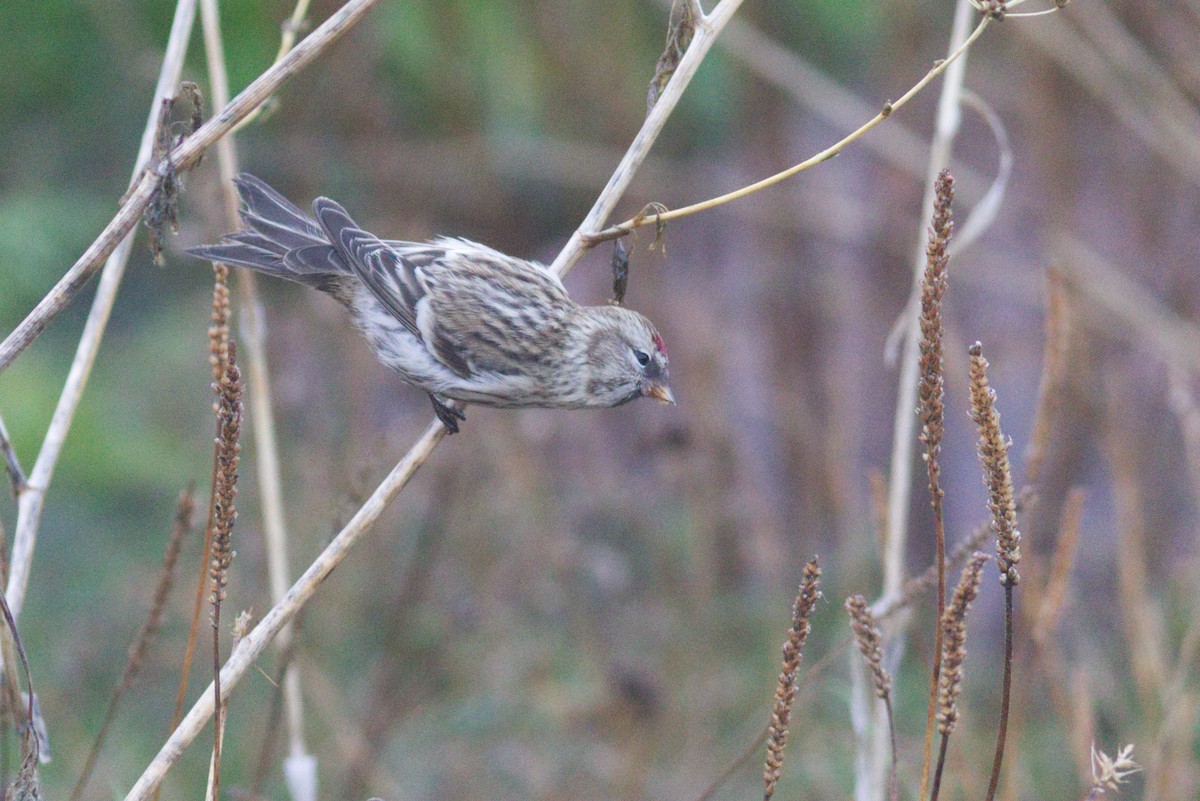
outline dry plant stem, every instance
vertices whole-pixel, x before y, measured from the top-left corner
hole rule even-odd
[[[173,524],[149,611],[130,647],[127,662],[120,681],[111,694],[102,721],[70,797],[71,801],[76,801],[81,798],[122,698],[131,687],[141,671],[145,658],[161,627],[184,537],[192,529],[195,504],[190,488],[180,494]]]
[[[940,464],[938,459],[944,428],[944,365],[942,304],[947,284],[948,250],[953,230],[951,207],[953,196],[953,179],[947,169],[942,168],[935,182],[935,200],[926,253],[926,263],[921,285],[919,325],[919,369],[918,412],[922,427],[920,438],[926,448],[924,459],[927,467],[928,485],[935,521],[935,564],[937,572],[935,643],[927,712],[919,798],[924,799],[930,763],[934,719],[942,657],[942,620],[945,614],[945,541],[943,507],[944,492],[940,485]]]
[[[0,417],[0,451],[3,455],[10,480],[14,497],[19,496],[26,486],[26,478],[12,445],[2,417]]]
[[[938,623],[943,632],[943,650],[938,654],[943,666],[937,690],[937,721],[941,740],[931,793],[931,801],[937,801],[949,738],[958,720],[957,698],[961,690],[966,649],[967,617],[971,605],[977,596],[983,567],[988,558],[987,554],[976,552],[971,558],[963,570],[952,600]]]
[[[836,130],[843,128],[849,120],[868,118],[877,111],[877,106],[860,98],[774,39],[752,23],[740,18],[732,21],[720,39],[720,45],[763,79],[773,84],[792,98],[804,109],[814,114]],[[888,121],[887,137],[865,137],[861,142],[862,146],[884,162],[918,180],[925,178],[928,145],[924,139],[898,119]],[[957,183],[968,197],[980,196],[989,182],[983,175],[964,165],[955,167]]]
[[[1048,269],[1046,279],[1047,308],[1044,329],[1043,365],[1034,416],[1034,422],[1025,454],[1025,467],[1026,481],[1033,486],[1038,481],[1063,393],[1067,374],[1072,323],[1064,278],[1059,267],[1052,265]]]
[[[13,544],[11,572],[6,591],[8,602],[15,618],[19,618],[25,596],[45,494],[48,490],[52,474],[91,371],[121,281],[134,237],[126,235],[137,221],[135,216],[127,227],[102,233],[103,247],[93,244],[85,255],[90,276],[107,256],[107,261],[62,392],[27,484],[18,501],[18,516]],[[135,179],[150,158],[162,100],[172,94],[178,82],[194,17],[195,0],[180,0],[176,8],[164,58],[134,167]],[[10,341],[22,341],[17,332],[28,326],[23,323],[0,347],[0,354],[9,353]],[[0,371],[28,343],[24,342],[7,356],[0,355]],[[58,293],[57,288],[39,304],[39,309]],[[60,299],[64,306],[68,296]]]
[[[885,708],[892,756],[892,762],[889,777],[889,798],[894,801],[898,798],[898,760],[894,716],[890,693],[893,679],[883,665],[882,634],[864,597],[860,595],[853,595],[844,603],[851,619],[851,626],[860,652],[872,676],[875,695],[883,702]]]
[[[864,135],[904,105],[929,83],[944,72],[958,60],[982,33],[990,20],[983,16],[973,32],[954,46],[946,59],[940,61],[912,87],[895,101],[890,101],[869,121],[833,145],[788,169],[740,189],[684,207],[646,216],[640,215],[605,229],[584,234],[587,246],[626,235],[636,228],[646,225],[656,225],[713,208],[737,200],[781,182],[801,172],[824,162],[838,155],[842,149]],[[971,9],[967,0],[960,0],[968,5],[967,20]]]
[[[238,285],[243,297],[241,337],[252,387],[250,421],[255,444],[257,482],[261,499],[264,537],[272,602],[277,603],[287,591],[290,575],[287,550],[287,533],[282,496],[282,486],[265,344],[265,325],[254,272],[238,269]],[[228,79],[216,0],[199,0],[212,103],[223,108],[229,101]],[[289,663],[282,686],[287,715],[290,750],[292,757],[305,757],[307,753],[303,737],[303,714],[299,672],[294,663]],[[239,226],[239,202],[233,180],[238,171],[236,153],[231,134],[217,142],[217,161],[228,229],[233,230]],[[277,62],[290,50],[307,10],[308,0],[300,0],[285,25]],[[276,646],[281,650],[287,650],[291,636],[290,625],[281,632]]]
[[[40,742],[36,732],[33,702],[36,697],[26,652],[21,641],[15,618],[7,601],[0,595],[0,607],[5,623],[5,632],[3,638],[5,652],[14,650],[23,670],[30,703],[24,705],[20,699],[19,685],[12,685],[18,702],[10,707],[16,713],[26,714],[26,725],[25,740],[29,745],[32,756],[32,762],[36,765],[39,756]],[[6,653],[6,663],[14,663],[11,653]]]
[[[567,273],[586,249],[595,243],[587,233],[597,230],[610,215],[630,183],[685,89],[718,35],[741,5],[742,0],[723,0],[698,24],[692,41],[663,92],[647,115],[640,130],[594,205],[562,251],[550,266],[550,270],[561,277]],[[652,224],[655,217],[651,216],[644,222]]]
[[[215,515],[215,506],[209,502],[198,576],[187,638],[180,671],[180,677],[170,728],[174,730],[182,716],[190,679],[191,669],[198,640],[201,616],[209,578],[208,574],[212,549]],[[229,326],[229,296],[227,284],[229,268],[221,264],[214,264],[214,279],[211,324],[208,330],[209,346],[209,360],[215,386],[219,383],[226,370],[230,347]],[[219,470],[218,451],[214,449],[211,467],[210,488],[216,485]],[[219,441],[221,432],[221,421],[218,415],[214,422],[216,429],[213,441]],[[153,798],[157,801],[158,793],[156,788]]]
[[[797,689],[797,678],[804,645],[810,629],[809,619],[817,601],[820,597],[819,584],[820,571],[816,557],[805,566],[799,591],[793,605],[791,630],[783,647],[783,664],[776,688],[775,703],[767,733],[767,754],[764,772],[764,801],[771,801],[783,766],[783,754],[789,734],[788,727],[793,703]]]
[[[0,371],[4,370],[45,328],[91,278],[100,265],[134,227],[157,191],[160,179],[172,164],[176,172],[183,172],[195,165],[207,148],[230,132],[236,124],[269,98],[286,80],[311,63],[367,13],[380,0],[348,0],[345,5],[331,16],[283,58],[256,79],[217,114],[170,153],[169,158],[141,173],[118,212],[101,233],[55,286],[0,345]],[[183,0],[193,9],[195,0]]]
[[[231,539],[233,524],[236,517],[235,500],[237,488],[242,412],[240,373],[236,363],[235,347],[230,342],[224,374],[216,388],[219,398],[217,413],[219,428],[215,449],[218,468],[212,490],[212,551],[210,565],[211,586],[210,591],[214,675],[213,690],[217,705],[217,717],[214,735],[211,788],[213,801],[217,801],[219,789],[221,746],[224,725],[220,686],[220,624],[222,603],[225,597],[229,570],[233,555]]]
[[[1006,584],[1004,588],[1005,596],[1005,657],[1002,685],[1001,710],[993,765],[986,797],[986,801],[993,801],[999,781],[1006,742],[1007,730],[1010,711],[1011,687],[1013,655],[1013,584]]]
[[[227,695],[271,642],[312,596],[319,585],[342,560],[421,465],[425,463],[445,434],[445,427],[435,419],[341,531],[251,632],[235,648],[221,671],[222,697]],[[671,80],[612,178],[601,194],[581,229],[595,226],[607,216],[618,201],[698,66],[698,61],[711,45],[711,40],[740,4],[741,0],[722,0],[698,27],[697,34]],[[185,746],[192,742],[214,711],[212,693],[202,694],[127,794],[126,801],[142,801],[149,798],[170,768],[180,757]],[[582,237],[578,230],[554,262],[554,271],[560,275],[567,273],[583,252]],[[331,18],[295,49],[300,50],[335,18]],[[347,3],[340,14],[351,8],[359,9],[362,3]],[[203,128],[187,141],[204,132]],[[294,50],[284,61],[293,58]],[[239,102],[235,100],[226,110]]]
[[[988,506],[992,516],[992,528],[997,540],[996,562],[1005,591],[1005,655],[1000,718],[996,749],[986,800],[993,801],[1000,774],[1006,738],[1010,704],[1013,651],[1013,589],[1020,579],[1017,567],[1020,557],[1020,533],[1016,525],[1016,510],[1008,452],[1009,444],[1002,433],[999,414],[995,406],[995,392],[989,385],[986,372],[988,363],[982,354],[982,346],[977,342],[969,350],[969,368],[972,416],[979,429],[979,454],[989,495]]]
[[[909,500],[911,496],[916,417],[911,410],[916,396],[919,372],[919,300],[920,284],[927,261],[924,234],[932,221],[938,171],[951,162],[952,144],[960,126],[962,94],[968,48],[990,22],[985,15],[971,32],[971,19],[976,12],[968,0],[958,0],[951,29],[948,58],[935,69],[946,70],[938,106],[925,183],[919,243],[914,261],[912,298],[907,308],[893,425],[893,436],[890,460],[887,547],[882,558],[883,594],[874,606],[884,606],[889,599],[899,597],[904,587],[904,567],[907,550]],[[887,768],[887,745],[883,730],[883,721],[876,715],[873,738],[868,739],[866,753],[860,754],[858,761],[865,769],[858,772],[856,796],[861,799],[876,799],[882,796],[881,780]],[[932,72],[901,100],[906,100],[933,77]],[[895,658],[902,656],[903,640],[898,636],[892,646],[896,649]],[[923,760],[922,797],[926,788],[928,760]]]

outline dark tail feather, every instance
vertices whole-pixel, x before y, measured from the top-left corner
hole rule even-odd
[[[350,271],[341,259],[319,225],[271,187],[257,177],[242,173],[235,180],[241,202],[240,216],[244,227],[242,231],[225,236],[220,244],[187,249],[187,254],[200,258],[243,267],[292,280],[325,290],[340,276],[349,275]]]

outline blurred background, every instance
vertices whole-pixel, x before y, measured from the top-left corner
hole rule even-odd
[[[804,663],[830,662],[798,695],[780,798],[834,799],[854,792],[845,596],[880,593],[879,525],[870,476],[889,470],[898,371],[885,362],[886,338],[909,295],[938,83],[836,159],[753,197],[668,225],[662,251],[645,228],[634,238],[628,305],[655,319],[669,347],[676,408],[643,402],[601,412],[469,410],[463,434],[447,440],[309,605],[297,636],[309,749],[319,757],[323,798],[695,798],[765,727],[800,568],[819,553],[825,581]],[[952,260],[947,305],[947,430],[942,465],[951,544],[986,519],[966,392],[966,345],[983,341],[1020,484],[1042,374],[1047,268],[1060,267],[1070,312],[1037,505],[1022,521],[1028,571],[1046,574],[1068,490],[1083,489],[1082,525],[1054,643],[1058,667],[1019,636],[1017,711],[1003,798],[1081,798],[1089,741],[1111,753],[1128,741],[1152,768],[1125,797],[1197,797],[1200,427],[1195,403],[1200,242],[1200,6],[1193,0],[1121,5],[1078,0],[1056,15],[994,24],[970,53],[966,82],[1001,118],[1016,161],[1001,210],[983,237]],[[518,256],[550,262],[586,213],[644,118],[647,85],[663,45],[668,8],[657,1],[386,0],[323,58],[284,85],[274,114],[237,135],[240,163],[304,207],[319,193],[339,199],[364,226],[388,238],[468,237]],[[55,758],[42,772],[47,798],[69,793],[149,601],[179,490],[194,480],[206,498],[213,430],[207,344],[212,270],[181,252],[225,233],[214,157],[188,175],[179,231],[159,268],[139,240],[89,387],[49,491],[22,629]],[[166,0],[8,1],[0,10],[0,331],[10,332],[100,231],[126,187],[173,12]],[[762,178],[828,147],[914,83],[947,48],[952,2],[748,1],[709,55],[615,216],[625,220],[651,201],[683,206]],[[335,302],[293,284],[261,280],[294,575],[311,561],[430,421],[429,401],[378,364]],[[122,796],[163,741],[170,717],[200,549],[193,537],[163,633],[102,754],[89,797]],[[971,624],[963,716],[947,767],[946,796],[982,797],[994,741],[1001,647],[1000,588],[990,567]],[[91,288],[0,379],[0,411],[27,470],[34,461],[86,315]],[[230,706],[223,784],[230,797],[283,798],[272,651],[237,690]],[[269,609],[253,444],[247,437],[227,613]],[[271,64],[290,2],[227,3],[222,20],[234,92]],[[903,784],[915,788],[932,636],[928,598],[916,611],[896,690]],[[981,117],[968,110],[954,153],[960,221],[996,174],[1001,149]],[[916,574],[932,561],[932,522],[921,465],[914,464],[908,568]],[[608,246],[590,252],[565,282],[580,302],[603,303],[611,287]],[[206,734],[167,779],[167,796],[199,792],[207,765]],[[757,751],[714,796],[740,798],[762,789]],[[208,88],[197,34],[184,76]],[[11,536],[17,504],[4,493],[0,521]],[[339,4],[317,0],[309,18],[320,22]]]

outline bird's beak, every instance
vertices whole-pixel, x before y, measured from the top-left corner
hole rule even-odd
[[[653,398],[665,404],[671,405],[675,405],[676,402],[670,389],[666,384],[658,383],[647,383],[642,391],[645,396]]]

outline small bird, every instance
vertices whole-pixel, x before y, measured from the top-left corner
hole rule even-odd
[[[619,306],[581,306],[569,297],[560,279],[539,263],[518,259],[465,239],[442,237],[427,243],[382,240],[359,227],[340,204],[320,196],[312,204],[314,220],[257,177],[243,173],[234,180],[241,200],[242,230],[224,237],[221,244],[188,249],[190,255],[292,280],[326,292],[346,307],[382,363],[428,394],[438,418],[452,434],[466,416],[448,400],[502,407],[588,408],[617,406],[645,395],[671,405],[675,401],[668,384],[668,357],[662,338],[646,316]]]

